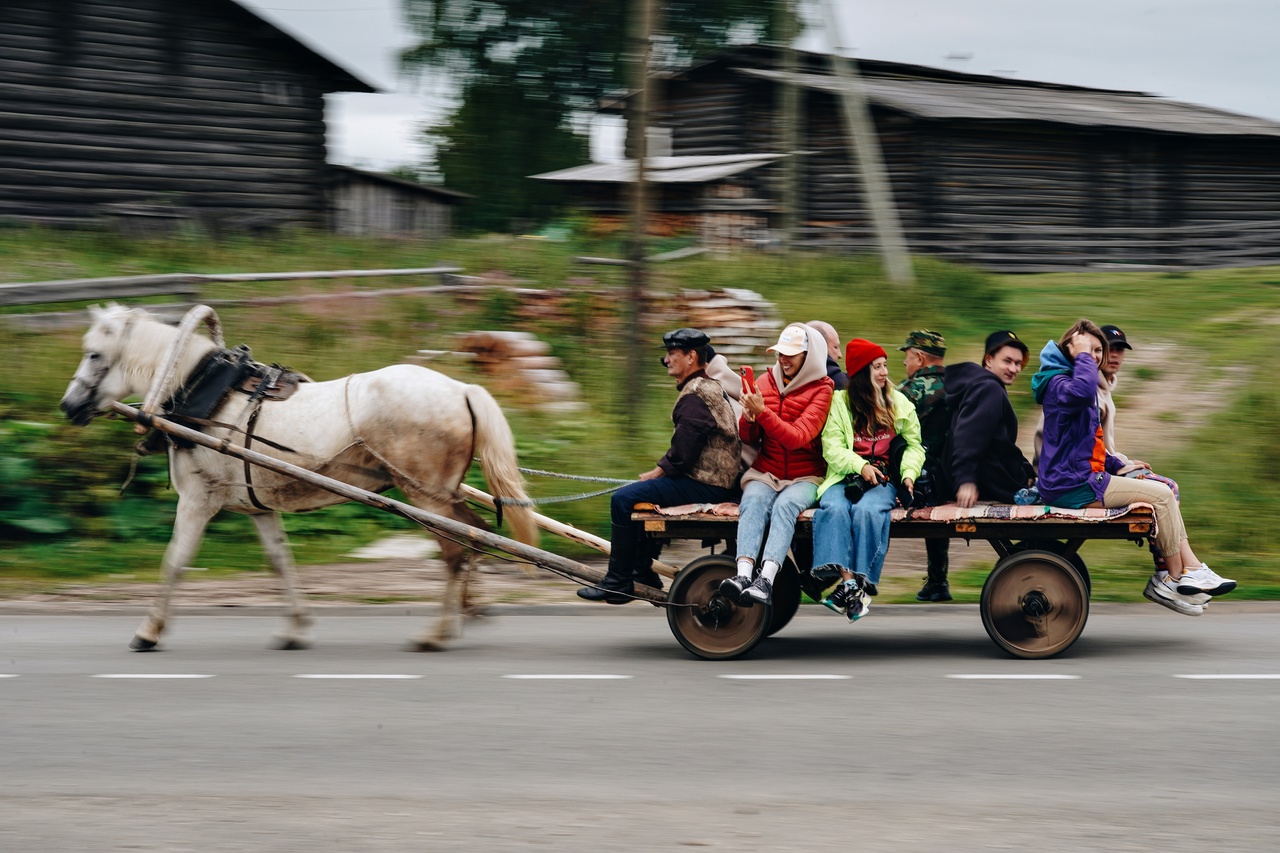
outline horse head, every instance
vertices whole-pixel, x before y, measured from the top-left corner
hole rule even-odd
[[[90,306],[91,325],[83,339],[83,357],[60,403],[61,408],[71,422],[78,426],[85,426],[98,414],[109,401],[123,399],[136,391],[129,378],[126,362],[131,331],[139,319],[150,316],[140,309],[129,309],[111,302],[104,308]]]

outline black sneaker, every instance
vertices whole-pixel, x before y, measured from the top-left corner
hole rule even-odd
[[[738,575],[725,578],[718,587],[721,595],[733,602],[749,606],[753,603],[751,598],[745,598],[744,594],[752,584],[751,579],[744,576]]]
[[[942,602],[951,601],[952,597],[949,591],[949,583],[945,580],[937,581],[927,580],[922,588],[918,593],[916,597],[918,601],[925,602]]]
[[[821,603],[828,608],[845,615],[849,607],[859,595],[860,587],[858,576],[841,581],[827,597],[823,599]]]
[[[877,585],[868,581],[864,583],[863,589],[866,595],[874,597],[874,596],[878,596],[878,590]]]
[[[840,578],[841,574],[841,568],[838,564],[830,563],[818,566],[815,566],[810,569],[810,575],[825,586]]]
[[[740,602],[747,603],[753,601],[765,605],[771,604],[772,583],[762,576],[756,579],[745,591],[740,598]]]

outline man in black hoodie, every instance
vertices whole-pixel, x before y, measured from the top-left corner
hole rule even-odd
[[[1035,471],[1016,444],[1018,423],[1006,389],[1017,378],[1028,358],[1028,348],[1012,331],[1002,330],[987,336],[982,364],[962,363],[947,367],[944,386],[947,405],[951,413],[950,433],[944,453],[947,476],[957,504],[962,507],[971,507],[980,499],[1012,504],[1015,492],[1034,483]]]

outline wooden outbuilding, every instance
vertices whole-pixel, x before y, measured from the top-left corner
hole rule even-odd
[[[418,183],[382,173],[336,165],[330,167],[332,175],[331,198],[333,230],[344,235],[438,238],[452,234],[453,207],[464,202],[469,195],[440,187]]]
[[[780,154],[740,154],[647,157],[647,180],[653,185],[655,215],[647,228],[654,237],[696,233],[701,244],[713,248],[730,248],[745,244],[759,244],[767,239],[770,215],[777,209],[769,197],[762,169],[782,158]],[[635,161],[596,163],[531,176],[536,179],[572,186],[576,205],[593,216],[598,231],[621,231],[626,228],[627,186],[635,180]]]
[[[1053,269],[1097,265],[1217,266],[1280,263],[1280,123],[1136,92],[1034,82],[884,61],[860,60],[857,65],[896,201],[912,252],[947,256],[1001,269]],[[782,153],[782,62],[775,48],[748,45],[657,79],[652,124],[667,129],[676,158]],[[800,53],[796,82],[801,92],[798,122],[800,243],[846,251],[871,247],[871,234],[839,109],[844,83],[832,74],[828,55]],[[782,169],[766,170],[760,208],[776,228]],[[606,111],[620,111],[622,100],[604,105]]]
[[[328,189],[331,181],[325,146],[324,95],[333,92],[374,92],[374,88],[232,0],[3,0],[0,11],[0,220],[75,225],[111,216],[134,222],[162,222],[196,216],[219,227],[329,226]]]

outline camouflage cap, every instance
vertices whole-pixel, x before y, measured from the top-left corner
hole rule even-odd
[[[910,331],[903,346],[897,348],[901,351],[914,348],[939,357],[946,356],[946,345],[945,338],[939,333],[926,329]]]

